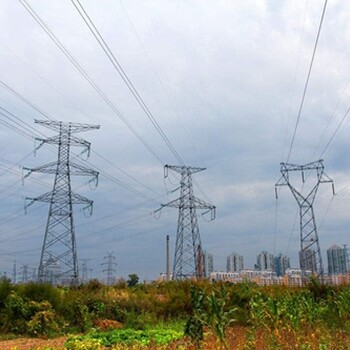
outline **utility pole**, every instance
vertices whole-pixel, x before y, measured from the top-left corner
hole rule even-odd
[[[26,208],[36,202],[46,202],[50,204],[47,222],[38,271],[38,278],[40,282],[59,284],[77,284],[79,275],[78,270],[76,241],[73,217],[73,204],[81,204],[85,205],[84,209],[90,209],[90,216],[92,212],[93,201],[73,192],[71,186],[71,176],[79,175],[82,176],[91,176],[97,187],[98,172],[75,163],[71,161],[71,146],[79,146],[84,147],[84,151],[89,157],[90,146],[89,142],[74,135],[78,133],[95,129],[99,129],[100,125],[93,125],[77,123],[57,121],[35,120],[35,123],[46,127],[58,132],[58,135],[45,139],[36,139],[41,142],[38,148],[45,144],[54,145],[58,145],[58,158],[57,162],[53,162],[36,168],[28,169],[28,173],[24,177],[28,177],[31,173],[36,172],[51,174],[55,175],[53,190],[35,198],[25,198],[30,201]]]
[[[201,254],[201,241],[196,210],[199,209],[206,209],[211,212],[211,220],[215,220],[216,211],[216,207],[195,197],[193,193],[193,189],[192,174],[205,170],[205,168],[165,165],[164,170],[165,179],[168,175],[168,169],[181,174],[180,187],[180,197],[166,204],[161,204],[161,207],[154,212],[160,211],[164,207],[179,208],[176,241],[173,269],[173,279],[199,278],[203,275],[200,260]]]
[[[324,271],[318,236],[314,212],[313,205],[320,183],[332,183],[333,194],[334,196],[334,186],[333,182],[324,172],[323,160],[319,160],[314,162],[303,165],[298,165],[286,163],[281,163],[280,171],[282,175],[278,182],[276,183],[275,188],[276,199],[278,198],[277,193],[277,186],[288,186],[297,202],[299,206],[300,220],[300,251],[299,255],[300,267],[304,275],[306,271],[310,271],[315,274],[319,274],[322,278]],[[297,190],[295,186],[290,183],[290,173],[301,172],[301,176],[302,184],[304,185],[307,179],[305,179],[305,172],[308,172],[308,179],[312,174],[316,175],[315,181],[308,193],[302,195],[301,190]]]
[[[104,259],[107,259],[107,262],[101,264],[103,265],[107,265],[107,268],[103,270],[103,272],[107,272],[107,279],[106,281],[107,285],[113,285],[115,281],[115,275],[114,275],[116,271],[115,266],[117,265],[115,261],[116,258],[115,257],[112,252],[107,252],[107,256],[104,257]]]

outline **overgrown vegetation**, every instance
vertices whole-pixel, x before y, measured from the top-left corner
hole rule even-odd
[[[175,344],[178,349],[293,349],[350,349],[350,286],[330,287],[321,285],[314,281],[306,288],[290,288],[281,286],[259,287],[253,284],[217,284],[204,281],[184,281],[144,284],[131,284],[121,280],[113,286],[106,286],[95,280],[81,286],[72,288],[36,284],[12,285],[8,279],[1,279],[0,284],[0,328],[4,338],[13,335],[43,336],[50,337],[62,334],[86,334],[71,338],[66,344],[66,349],[75,350],[89,349],[94,350],[109,347],[113,349],[175,349]]]

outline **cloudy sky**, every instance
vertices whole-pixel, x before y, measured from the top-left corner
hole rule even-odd
[[[195,195],[217,206],[217,220],[210,222],[198,212],[203,248],[214,255],[215,270],[225,270],[227,255],[234,251],[244,255],[245,267],[253,267],[261,250],[289,255],[293,266],[298,266],[297,256],[299,241],[297,204],[287,187],[279,188],[279,200],[275,199],[274,186],[280,177],[280,162],[303,164],[323,158],[326,172],[334,181],[337,195],[333,198],[330,184],[321,184],[315,204],[320,243],[324,258],[326,249],[333,244],[349,244],[350,200],[349,125],[346,113],[350,105],[350,2],[343,0],[332,0],[327,6],[306,95],[297,128],[296,123],[324,3],[316,0],[267,1],[205,0],[126,0],[113,1],[81,0],[82,5],[173,147],[186,165],[203,167],[207,170],[195,175]],[[92,143],[92,152],[87,164],[101,172],[98,189],[91,191],[86,178],[76,177],[72,180],[74,191],[94,200],[94,215],[87,219],[79,206],[75,207],[76,234],[79,260],[88,259],[89,277],[103,277],[107,253],[113,253],[116,258],[116,277],[124,277],[135,272],[143,279],[155,279],[165,268],[165,237],[169,233],[173,255],[176,233],[177,209],[165,208],[157,219],[151,214],[159,205],[177,198],[178,192],[169,193],[178,186],[179,177],[173,174],[164,182],[163,169],[164,164],[178,165],[178,161],[138,103],[94,37],[71,1],[20,0],[1,0],[0,5],[0,131],[1,135],[0,174],[1,211],[0,272],[11,276],[15,259],[18,279],[24,266],[38,267],[48,211],[47,203],[34,203],[24,215],[24,197],[35,197],[50,190],[53,184],[52,175],[34,174],[22,183],[22,167],[34,167],[56,160],[57,150],[44,146],[33,156],[34,136],[53,136],[53,131],[33,123],[36,118],[99,124],[101,129],[80,134]],[[50,31],[51,38],[38,23],[44,23]],[[293,179],[295,186],[300,186],[300,177]],[[134,132],[120,119],[121,114]],[[135,133],[142,137],[143,144]]]

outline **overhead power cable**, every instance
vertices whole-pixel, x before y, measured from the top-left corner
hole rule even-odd
[[[158,201],[152,197],[149,196],[130,186],[114,177],[95,165],[93,165],[96,170],[100,172],[98,173],[103,176],[109,180],[128,190],[141,197],[142,198],[146,199],[148,201],[155,202],[153,203],[159,204],[159,201]],[[84,161],[84,164],[91,164],[87,161]]]
[[[125,171],[119,167],[114,164],[109,160],[98,152],[92,149],[91,152],[95,154],[100,158],[102,159],[107,163],[117,169],[125,175],[137,183],[141,185],[150,191],[157,195],[158,195],[155,191],[144,183],[137,179],[133,176],[129,174]]]
[[[0,86],[1,86],[15,96],[24,102],[29,105],[38,112],[42,115],[47,119],[52,120],[52,119],[49,115],[44,112],[38,107],[27,99],[25,98],[15,91],[9,86],[7,84],[0,80]]]
[[[145,140],[134,128],[128,121],[126,118],[91,78],[76,60],[58,39],[28,3],[26,0],[19,0],[22,5],[45,32],[66,57],[93,88],[101,97],[105,102],[111,109],[123,122],[127,127],[139,140],[150,153],[164,166],[165,163],[161,158],[151,147]]]
[[[325,14],[328,1],[329,0],[325,0],[321,17],[319,25],[315,43],[311,60],[306,80],[303,92],[302,97],[299,108],[296,122],[288,154],[287,161],[288,163],[290,158],[292,149],[294,144],[296,134],[300,120],[301,115],[304,104],[307,91],[310,79],[312,69],[319,40],[322,27]]]
[[[337,127],[333,133],[330,139],[321,153],[320,158],[322,158],[324,154],[330,145],[331,143],[334,139],[340,128],[341,127],[345,120],[348,116],[350,112],[350,107],[349,107],[346,112],[343,116],[343,117],[339,123]]]
[[[82,5],[79,0],[71,0],[74,6],[103,50],[114,67],[117,71],[124,82],[130,91],[157,131],[179,163],[183,165],[184,163],[180,156],[164,132],[154,116],[137,90],[115,56],[106,42],[100,33],[90,17],[87,13]]]
[[[193,149],[197,155],[199,160],[202,164],[203,167],[206,167],[200,155],[191,135],[185,126],[183,122],[179,112],[175,106],[164,84],[149,55],[134,24],[125,7],[122,0],[119,1],[129,23],[134,32],[139,43],[158,81],[165,95],[169,102],[170,107],[172,108],[179,122],[192,146]]]
[[[136,194],[149,201],[152,201],[159,204],[159,202],[126,184],[106,172],[100,169],[96,169],[101,172],[101,174],[111,181],[115,182],[122,187]],[[0,84],[12,93],[17,97],[33,108],[38,111],[41,115],[46,116],[46,118],[50,120],[54,120],[53,117],[38,107],[34,105],[31,101],[27,99],[18,93],[6,84],[0,81]],[[10,112],[0,107],[0,116],[2,114],[1,109],[2,109],[11,115],[15,119],[20,121],[28,126],[32,130],[27,130],[28,134],[24,133],[22,130],[10,125],[5,125],[12,129],[16,132],[32,140],[32,133],[33,131],[41,135],[45,138],[47,138],[47,136],[29,125],[29,124],[23,122],[16,116]],[[133,177],[120,169],[126,175],[149,190],[151,190],[149,187]],[[97,152],[92,151],[95,153],[110,164],[113,164]],[[23,159],[24,161],[28,156]],[[0,122],[1,125],[1,119]]]

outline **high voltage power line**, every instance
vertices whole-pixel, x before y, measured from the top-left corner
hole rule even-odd
[[[95,38],[114,67],[117,71],[124,82],[136,100],[139,105],[145,113],[150,121],[166,144],[179,163],[179,164],[183,165],[184,163],[180,156],[164,132],[154,116],[128,76],[113,53],[110,48],[89,16],[82,5],[79,0],[71,0],[73,4]]]
[[[137,30],[130,17],[124,5],[122,0],[119,1],[124,12],[130,25],[131,26],[144,53],[147,58],[150,65],[161,87],[163,92],[168,100],[170,107],[171,107],[180,123],[181,126],[186,134],[187,138],[190,142],[194,151],[197,155],[199,160],[205,168],[205,165],[199,154],[199,153],[193,141],[192,136],[188,131],[182,121],[180,114],[172,100],[169,94],[166,90],[165,85],[161,78],[152,61],[147,51],[145,46],[142,41],[140,36],[137,31]]]
[[[114,176],[109,174],[105,171],[101,169],[99,169],[102,175],[111,181],[132,192],[138,195],[143,198],[159,204],[159,201],[158,201],[126,184],[118,179]],[[56,120],[46,112],[36,106],[29,100],[21,95],[13,89],[3,82],[0,81],[0,85],[4,87],[18,98],[36,110],[42,115],[46,117],[47,119],[52,120]],[[11,128],[16,132],[17,132],[23,136],[26,135],[27,138],[32,139],[29,135],[32,135],[33,131],[34,131],[39,135],[46,137],[46,135],[38,131],[34,128],[30,126],[26,123],[22,122],[20,118],[9,112],[8,113],[14,118],[15,118],[28,126],[23,128],[28,134],[28,135],[18,127]],[[142,185],[149,190],[150,188],[124,171],[122,172],[131,178],[132,178],[137,182]],[[106,158],[101,155],[95,151],[96,154],[102,159],[106,161]],[[108,162],[109,164],[113,164],[109,161]]]
[[[118,117],[127,127],[131,131],[133,135],[137,137],[144,146],[163,166],[165,163],[161,158],[152,148],[146,141],[136,130],[129,122],[126,118],[121,112],[106,95],[91,78],[87,73],[76,60],[69,52],[42,20],[40,17],[25,0],[19,0],[23,6],[29,13],[55,44],[73,65],[86,80],[101,97],[105,102]]]
[[[287,162],[288,164],[290,158],[292,149],[294,144],[296,134],[300,120],[301,115],[304,104],[307,91],[310,79],[312,69],[319,40],[322,27],[325,14],[328,1],[329,0],[325,0],[319,25],[315,43],[310,64],[309,67],[307,76],[299,108],[296,123],[294,129],[292,138],[287,158]]]

